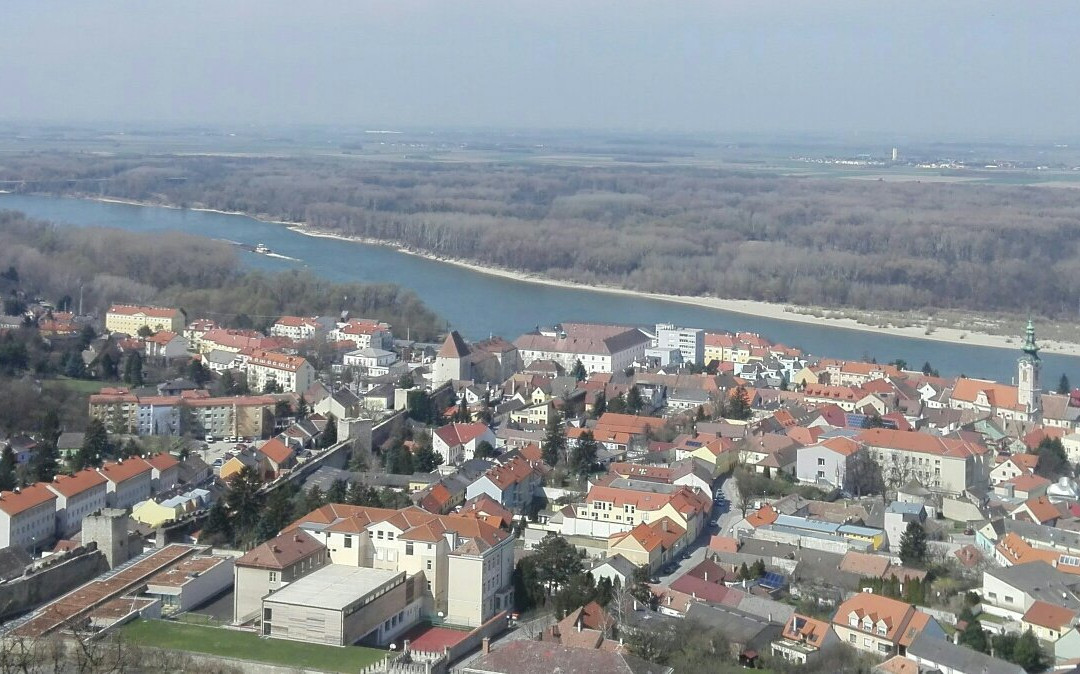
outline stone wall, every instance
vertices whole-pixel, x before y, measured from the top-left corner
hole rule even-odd
[[[29,574],[0,585],[0,620],[5,620],[26,612],[61,595],[107,571],[109,567],[104,555],[94,547],[86,548],[79,547],[65,555],[57,555],[55,562],[45,564]]]

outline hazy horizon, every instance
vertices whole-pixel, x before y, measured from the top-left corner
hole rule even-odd
[[[7,0],[0,33],[0,121],[69,124],[119,123],[157,125],[345,126],[353,128],[428,128],[576,130],[651,133],[868,136],[1066,140],[1078,137],[1073,114],[1080,106],[1080,89],[1067,69],[1080,58],[1071,28],[1080,24],[1080,4],[1057,0],[1031,5],[1001,0],[958,0],[949,3],[825,0],[815,3],[752,1],[682,2],[675,6],[645,2],[400,2],[335,0],[313,3],[244,0],[162,3]]]

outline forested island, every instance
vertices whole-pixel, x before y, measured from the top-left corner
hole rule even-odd
[[[1060,319],[1076,310],[1078,297],[1068,280],[1080,273],[1080,197],[1075,190],[1001,185],[839,180],[668,166],[625,165],[579,166],[516,163],[359,160],[346,157],[105,156],[85,154],[44,153],[6,156],[0,178],[12,191],[126,199],[157,204],[241,212],[269,219],[301,223],[313,229],[398,244],[422,253],[590,284],[608,284],[641,291],[859,309],[904,310],[933,308],[1029,312]]]

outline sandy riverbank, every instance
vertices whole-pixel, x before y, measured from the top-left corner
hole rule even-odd
[[[817,316],[796,311],[791,305],[748,300],[682,296],[640,291],[610,286],[587,285],[514,270],[487,266],[464,260],[445,258],[380,240],[361,237],[352,237],[310,227],[304,223],[276,220],[240,212],[233,212],[207,208],[189,208],[196,211],[248,217],[268,223],[283,225],[302,235],[375,245],[392,247],[400,252],[447,264],[451,264],[477,272],[521,282],[660,300],[709,308],[791,322],[832,327],[932,341],[1017,350],[1021,336],[1010,337],[947,327],[934,327],[929,335],[923,326],[882,327],[861,323],[853,319]],[[1039,342],[1044,352],[1075,356],[1080,356],[1080,343],[1049,341]],[[177,206],[112,198],[91,197],[93,201],[181,209]]]

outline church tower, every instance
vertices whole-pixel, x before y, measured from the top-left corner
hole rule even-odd
[[[1018,403],[1030,413],[1034,413],[1040,406],[1040,375],[1041,363],[1038,354],[1039,349],[1035,341],[1035,332],[1033,322],[1029,319],[1027,324],[1025,340],[1022,348],[1023,354],[1018,360]]]

